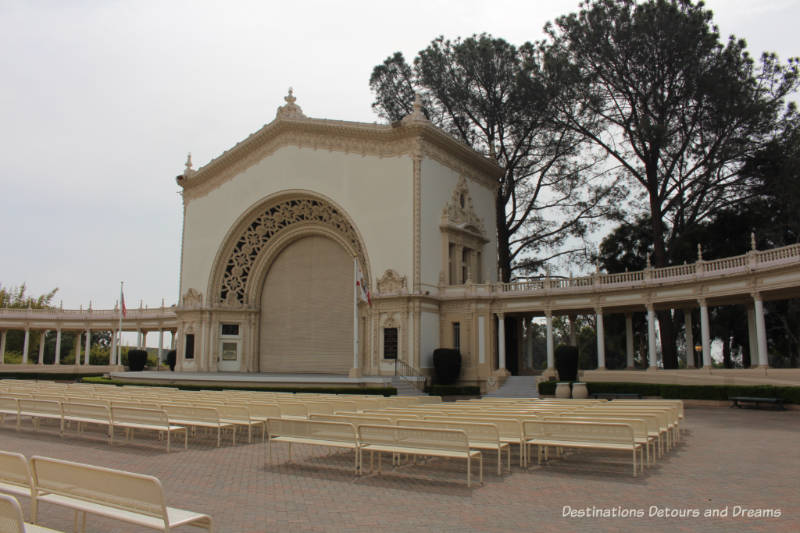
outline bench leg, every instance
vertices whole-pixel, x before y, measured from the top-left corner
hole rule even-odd
[[[468,451],[467,458],[467,487],[469,488],[471,484],[471,458]]]
[[[166,433],[166,450],[168,454],[170,451],[170,439],[171,431],[167,430]]]

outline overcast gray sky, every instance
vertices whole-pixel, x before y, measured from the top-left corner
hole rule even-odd
[[[578,0],[476,1],[240,1],[0,0],[0,284],[14,286],[25,282],[33,295],[59,287],[57,298],[68,309],[93,302],[93,308],[112,308],[119,295],[119,282],[125,280],[127,306],[177,303],[182,209],[175,178],[182,171],[187,152],[191,152],[197,168],[272,120],[290,85],[305,113],[310,117],[371,122],[378,120],[372,111],[368,81],[372,68],[397,49],[410,59],[439,34],[449,38],[487,32],[516,44],[541,38],[544,23],[578,8]],[[752,55],[775,50],[783,59],[800,54],[795,28],[800,17],[800,0],[710,0],[721,33],[747,38]]]

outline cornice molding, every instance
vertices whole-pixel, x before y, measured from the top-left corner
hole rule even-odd
[[[289,146],[355,154],[382,158],[403,156],[431,158],[461,174],[469,175],[483,185],[494,190],[503,171],[497,164],[427,122],[410,122],[387,125],[305,118],[280,114],[276,119],[202,167],[178,177],[178,184],[182,187],[185,201],[202,197],[281,148]]]

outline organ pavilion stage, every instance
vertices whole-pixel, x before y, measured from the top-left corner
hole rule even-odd
[[[0,372],[74,374],[105,372],[124,380],[267,386],[297,385],[381,387],[397,373],[418,380],[433,373],[432,353],[437,347],[458,349],[463,359],[459,384],[480,386],[482,391],[496,389],[510,373],[556,375],[554,318],[592,315],[595,326],[597,370],[582,371],[582,380],[688,384],[800,385],[800,368],[771,368],[763,302],[800,297],[800,244],[759,251],[751,235],[751,250],[739,256],[705,260],[699,242],[697,262],[635,272],[605,273],[502,283],[497,280],[495,197],[502,170],[496,163],[433,126],[425,117],[418,98],[411,113],[398,123],[384,125],[308,118],[290,91],[274,120],[197,170],[189,157],[178,180],[184,209],[178,305],[126,310],[68,309],[0,309]],[[113,336],[110,365],[92,365],[89,357],[92,331],[137,331],[143,347],[148,333],[158,332],[160,352],[167,332],[176,351],[176,372],[122,373]],[[712,307],[736,304],[747,317],[750,368],[720,369],[712,365]],[[682,310],[681,370],[663,370],[657,348],[657,310]],[[625,315],[625,344],[606,361],[605,315]],[[22,364],[4,362],[8,331],[24,331]],[[75,363],[60,363],[61,331],[73,333]],[[633,340],[633,315],[646,316],[647,332]],[[46,335],[55,336],[55,351],[45,354]],[[38,358],[31,346],[39,338]]]

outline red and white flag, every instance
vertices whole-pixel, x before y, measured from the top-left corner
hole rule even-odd
[[[121,313],[122,317],[126,317],[127,313],[127,309],[125,303],[124,297],[124,293],[121,286],[120,298],[121,304]]]
[[[356,265],[356,290],[359,300],[367,302],[371,307],[371,298],[369,289],[365,281],[364,277],[357,259],[355,259]]]

